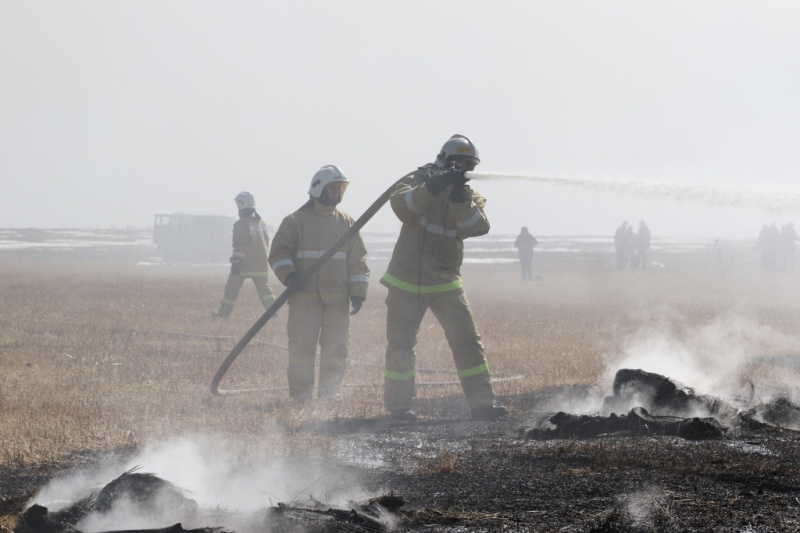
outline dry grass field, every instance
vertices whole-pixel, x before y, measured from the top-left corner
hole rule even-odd
[[[47,465],[51,472],[75,463],[80,455],[137,448],[151,442],[183,435],[218,435],[219,454],[235,448],[240,456],[271,454],[286,458],[329,459],[342,451],[334,438],[303,429],[328,420],[382,418],[382,372],[385,321],[384,288],[374,281],[365,307],[351,322],[351,357],[341,401],[298,405],[288,402],[285,379],[286,356],[285,311],[267,325],[236,360],[221,385],[224,389],[259,388],[261,392],[221,397],[209,395],[209,381],[236,342],[262,312],[252,286],[245,285],[230,321],[211,321],[211,314],[219,301],[227,273],[222,267],[140,266],[126,259],[52,252],[48,253],[5,253],[0,264],[0,465],[5,473]],[[615,271],[612,256],[579,257],[567,254],[537,255],[535,269],[543,280],[531,283],[519,282],[516,264],[465,266],[462,275],[483,337],[492,374],[498,379],[494,391],[514,414],[523,414],[516,398],[547,390],[609,390],[614,371],[629,357],[663,362],[672,346],[676,351],[674,365],[709,377],[724,376],[729,389],[716,382],[714,392],[735,392],[747,379],[755,383],[757,393],[780,387],[793,393],[797,367],[772,363],[796,358],[800,351],[800,272],[761,272],[751,250],[738,250],[722,267],[705,251],[657,258],[666,268],[647,271]],[[421,330],[417,354],[421,382],[451,382],[456,379],[450,353],[441,330],[428,314]],[[456,418],[468,419],[458,384],[420,385],[418,392],[421,419],[435,421],[440,414],[426,400],[453,398]],[[566,410],[588,409],[588,397],[574,392],[545,407]],[[30,493],[31,486],[0,485],[2,499]],[[442,454],[436,459],[452,466],[458,455]],[[375,281],[385,265],[372,265]]]

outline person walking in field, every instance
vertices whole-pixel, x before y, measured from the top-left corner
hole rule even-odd
[[[230,273],[224,289],[224,294],[217,311],[212,314],[213,318],[228,319],[231,313],[245,280],[251,279],[266,310],[276,298],[268,282],[268,272],[267,255],[269,243],[267,226],[256,211],[256,205],[253,195],[248,192],[240,192],[234,200],[239,210],[239,219],[234,223],[232,240],[233,248]]]
[[[463,287],[460,271],[463,258],[463,239],[486,234],[491,226],[484,212],[485,198],[469,187],[465,172],[473,169],[480,161],[476,147],[466,136],[454,135],[445,144],[433,163],[426,164],[402,178],[390,198],[390,206],[403,224],[388,267],[380,282],[387,287],[387,337],[384,402],[391,418],[402,420],[416,420],[412,405],[415,394],[415,347],[420,324],[429,308],[442,327],[452,352],[464,394],[471,409],[471,420],[494,421],[509,414],[505,407],[496,404],[483,345]]]
[[[514,245],[517,248],[521,267],[522,281],[533,281],[532,263],[534,247],[538,244],[537,238],[530,234],[527,227],[522,227],[520,235],[516,237]]]
[[[315,381],[315,364],[317,343],[320,349],[318,397],[324,399],[337,398],[342,385],[348,354],[350,316],[358,313],[367,295],[369,271],[366,261],[367,253],[361,235],[357,233],[307,280],[300,286],[299,275],[318,259],[354,224],[353,218],[336,207],[341,201],[349,182],[338,167],[328,164],[314,174],[309,190],[309,200],[298,210],[284,218],[274,237],[268,261],[277,276],[287,287],[295,291],[289,298],[288,329],[289,360],[287,373],[290,397],[302,403],[312,398]]]

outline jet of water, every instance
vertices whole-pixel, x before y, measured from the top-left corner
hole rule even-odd
[[[528,174],[510,174],[470,171],[465,174],[466,178],[478,180],[493,180],[497,179],[518,180],[569,186],[607,192],[617,192],[652,197],[677,199],[715,205],[729,206],[758,207],[773,211],[800,210],[800,193],[753,188],[737,188],[717,186],[662,183],[627,180],[551,177]]]

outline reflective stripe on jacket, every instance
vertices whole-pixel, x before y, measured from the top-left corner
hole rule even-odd
[[[283,282],[290,273],[304,271],[329,249],[354,223],[353,218],[340,210],[322,205],[314,200],[313,205],[308,204],[284,218],[274,237],[269,257],[269,262],[278,278]],[[311,276],[300,291],[293,295],[292,299],[309,299],[320,300],[324,303],[345,302],[352,296],[366,297],[369,279],[369,270],[366,263],[367,252],[360,234],[356,233],[351,239]]]
[[[240,275],[246,277],[259,277],[268,278],[267,256],[269,247],[269,239],[266,225],[263,220],[249,217],[242,217],[235,222],[233,228],[233,250],[231,261],[240,264]]]
[[[432,195],[425,184],[431,170],[435,168],[432,163],[406,175],[389,198],[393,211],[403,224],[386,273],[380,281],[387,287],[417,294],[432,294],[461,289],[460,269],[463,259],[463,239],[487,234],[491,226],[484,212],[485,198],[472,189],[470,200],[460,203],[453,202],[448,199],[450,188],[446,189],[436,196]]]

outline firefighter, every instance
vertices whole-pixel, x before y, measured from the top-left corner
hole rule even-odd
[[[463,287],[460,271],[463,258],[463,239],[486,234],[490,227],[484,211],[485,198],[469,187],[465,172],[473,169],[480,161],[474,143],[462,135],[454,135],[444,145],[434,162],[421,167],[402,178],[390,198],[391,207],[403,224],[387,270],[380,282],[387,287],[387,344],[385,366],[385,405],[392,419],[415,420],[417,415],[411,410],[415,394],[415,346],[420,325],[426,312],[430,309],[444,330],[471,413],[472,420],[496,420],[509,414],[505,407],[496,405],[483,345]]]
[[[293,293],[289,299],[288,328],[289,360],[287,373],[290,397],[302,403],[312,398],[315,378],[315,358],[318,340],[320,349],[318,398],[337,398],[343,381],[348,351],[350,316],[358,313],[367,295],[369,271],[366,261],[367,251],[358,232],[307,280],[300,287],[299,274],[311,265],[355,223],[352,217],[337,208],[349,183],[339,168],[328,164],[314,174],[309,191],[309,199],[300,209],[285,217],[275,235],[268,261],[276,275]]]
[[[262,303],[266,309],[273,303],[275,297],[268,282],[268,270],[267,257],[269,241],[266,225],[257,212],[254,197],[250,192],[240,192],[234,200],[239,210],[239,218],[233,225],[233,252],[230,259],[231,267],[230,272],[218,310],[212,314],[212,318],[220,318],[227,319],[230,315],[245,280],[249,278],[253,281]]]

